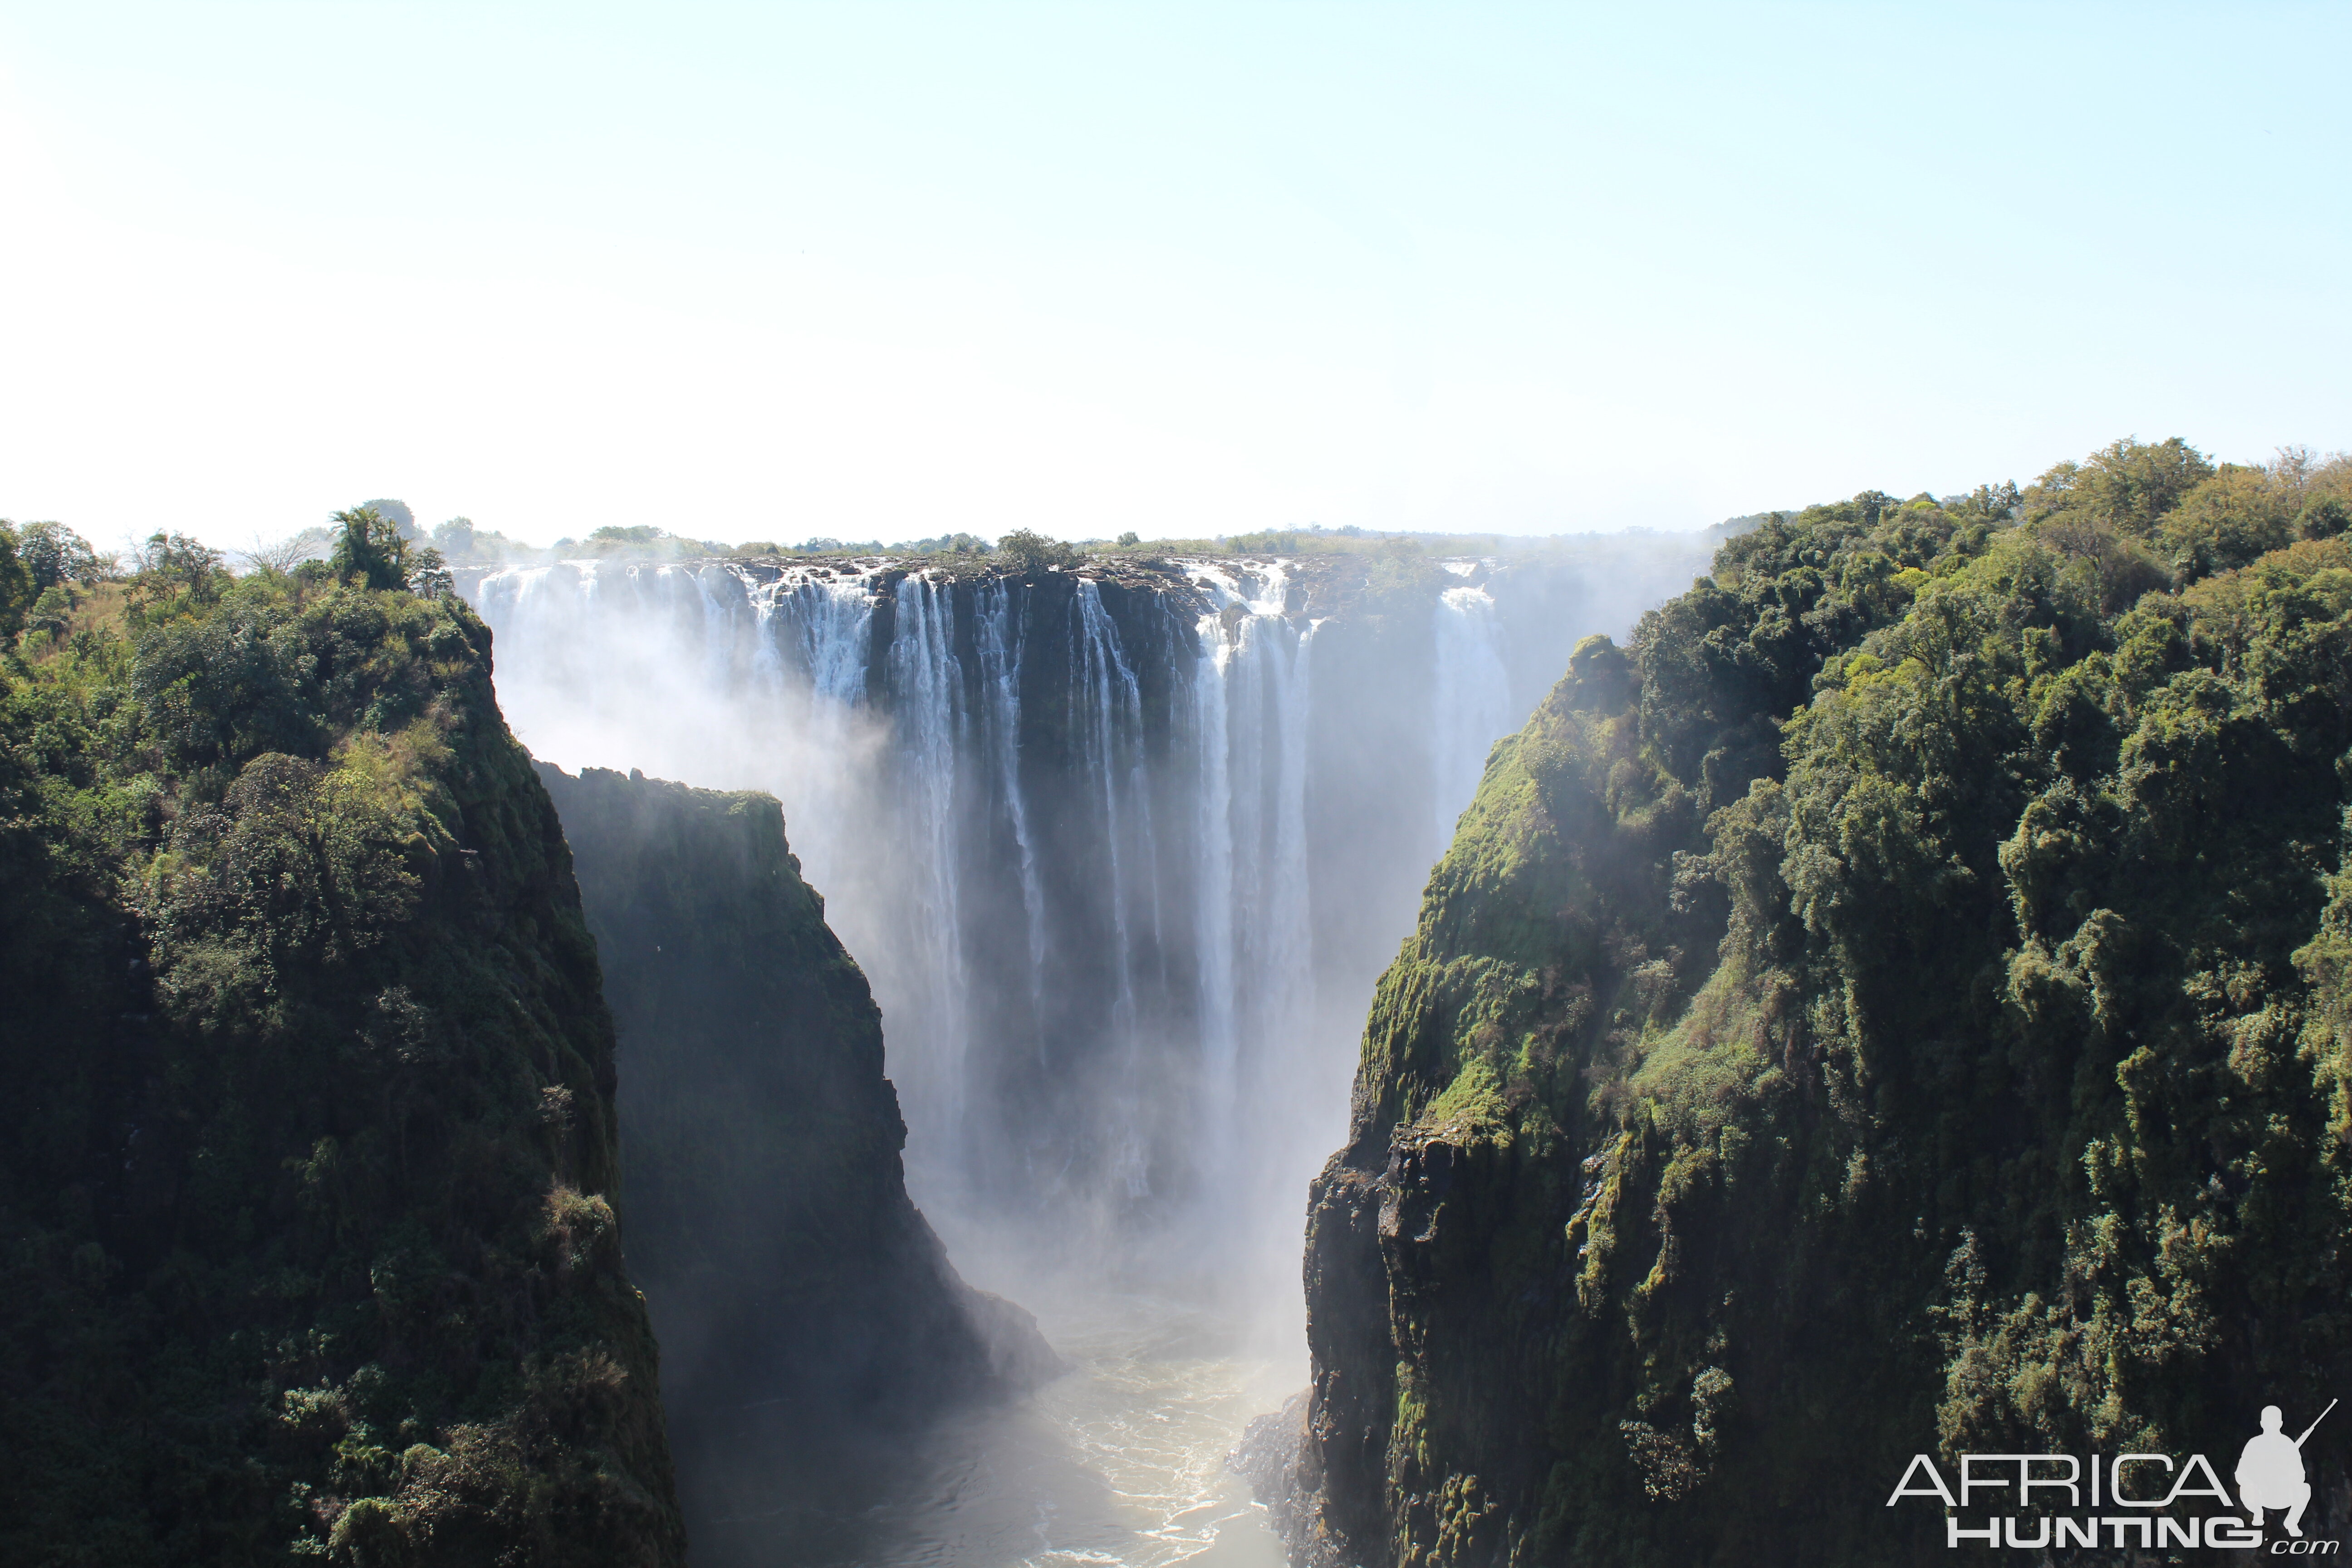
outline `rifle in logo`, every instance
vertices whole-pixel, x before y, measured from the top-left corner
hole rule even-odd
[[[2301,1538],[2300,1521],[2310,1500],[2311,1488],[2305,1474],[2300,1448],[2338,1401],[2333,1400],[2301,1435],[2290,1440],[2283,1432],[2283,1412],[2278,1405],[2266,1405],[2261,1413],[2262,1432],[2247,1442],[2235,1472],[2242,1504],[2248,1511],[2251,1528],[2261,1530],[2264,1510],[2285,1510],[2284,1527],[2291,1537]]]

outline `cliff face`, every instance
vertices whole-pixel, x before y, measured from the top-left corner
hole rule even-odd
[[[572,849],[620,1042],[623,1194],[631,1274],[644,1288],[663,1347],[662,1388],[699,1557],[757,1552],[757,1540],[736,1541],[744,1499],[790,1491],[811,1460],[777,1438],[816,1434],[835,1448],[961,1400],[1031,1384],[1057,1366],[1025,1311],[962,1284],[905,1189],[899,1156],[906,1132],[885,1067],[881,1019],[861,972],[824,922],[822,899],[803,880],[772,795],[708,791],[591,768],[575,777],[540,764]],[[756,1509],[763,1533],[773,1534],[774,1509]]]
[[[357,1563],[677,1563],[683,1547],[645,1309],[625,1271],[609,1193],[616,1170],[611,1025],[558,820],[491,697],[488,631],[458,602],[260,578],[232,584],[193,549],[178,573],[154,569],[0,672],[0,1559],[17,1563],[282,1563],[290,1552]]]
[[[1884,1506],[1911,1455],[2207,1452],[2224,1473],[2267,1403],[2298,1429],[2352,1381],[2347,1258],[2346,753],[2352,728],[2352,574],[2338,513],[2210,468],[2165,489],[2126,444],[2009,512],[1871,496],[1768,526],[1725,547],[1713,576],[1643,623],[1631,656],[1595,637],[1522,733],[1499,747],[1370,1016],[1349,1142],[1314,1186],[1307,1267],[1315,1380],[1288,1509],[1299,1554],[1322,1563],[1871,1563],[1943,1558],[1942,1509]],[[2352,1524],[2346,1428],[2323,1426],[2305,1446],[2317,1535]]]

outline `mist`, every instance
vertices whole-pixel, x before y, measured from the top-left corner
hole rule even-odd
[[[963,1562],[1028,1555],[1040,1506],[1069,1539],[1129,1560],[1277,1559],[1223,1461],[1244,1423],[1306,1382],[1299,1256],[1309,1180],[1347,1135],[1350,1086],[1369,1004],[1495,742],[1518,729],[1587,634],[1617,637],[1706,568],[1711,537],[1590,536],[1507,561],[1403,555],[1192,558],[1020,573],[875,559],[795,563],[583,562],[460,574],[460,587],[494,629],[498,698],[514,730],[541,760],[778,795],[792,848],[883,1009],[887,1068],[905,1109],[907,1184],[965,1279],[1029,1308],[1076,1371],[1018,1408],[950,1425],[927,1443],[898,1442],[898,1482],[869,1481],[861,1508],[894,1524],[847,1554],[892,1561],[953,1536]]]

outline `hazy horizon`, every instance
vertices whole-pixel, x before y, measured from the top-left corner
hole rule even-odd
[[[2344,113],[2331,77],[2352,25],[2341,8],[1698,6],[1632,15],[1528,7],[709,6],[641,14],[615,7],[0,5],[0,195],[10,205],[0,516],[58,519],[104,542],[172,525],[228,548],[292,532],[370,495],[541,544],[616,523],[719,539],[903,539],[1032,526],[1062,538],[1198,535],[1309,526],[1519,534],[1681,529],[1874,487],[1943,494],[2033,473],[2129,434],[2259,462],[2280,442],[2352,445],[2352,396],[2329,369],[2352,343],[2335,274],[2347,227],[2331,166]]]

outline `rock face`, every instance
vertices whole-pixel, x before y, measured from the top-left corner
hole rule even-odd
[[[234,584],[194,553],[185,573],[103,591],[89,620],[0,674],[0,1559],[14,1563],[284,1563],[291,1552],[356,1563],[678,1564],[684,1555],[645,1305],[627,1278],[609,1194],[616,1173],[612,1028],[557,816],[491,697],[488,630],[457,602],[262,577]]]
[[[2345,991],[2352,901],[2340,847],[2352,707],[2352,553],[2332,537],[2294,543],[2295,510],[2232,470],[2173,488],[2106,479],[2157,449],[2118,447],[2058,480],[2024,515],[1867,495],[1734,540],[1706,581],[1643,622],[1631,656],[1594,637],[1523,732],[1499,748],[1370,1015],[1348,1142],[1315,1184],[1306,1267],[1315,1377],[1297,1455],[1258,1464],[1291,1479],[1294,1552],[1317,1563],[1875,1563],[1946,1559],[1945,1510],[1932,1500],[1885,1506],[1912,1455],[2037,1454],[2205,1453],[2223,1477],[2268,1403],[2297,1431],[2352,1381]],[[2319,1536],[2352,1523],[2352,1425],[2323,1426],[2305,1447]],[[2046,1508],[1990,1507],[1979,1491],[1965,1522],[2012,1513],[2030,1542]]]
[[[709,791],[592,768],[574,777],[541,763],[573,855],[620,1041],[623,1195],[631,1272],[645,1290],[663,1348],[662,1389],[699,1560],[729,1561],[758,1545],[732,1535],[744,1499],[793,1491],[808,1458],[776,1443],[778,1435],[818,1433],[835,1447],[970,1398],[1029,1386],[1059,1364],[1022,1310],[963,1284],[905,1189],[899,1156],[906,1132],[885,1067],[881,1018],[859,968],[825,924],[822,899],[803,880],[774,796]]]

